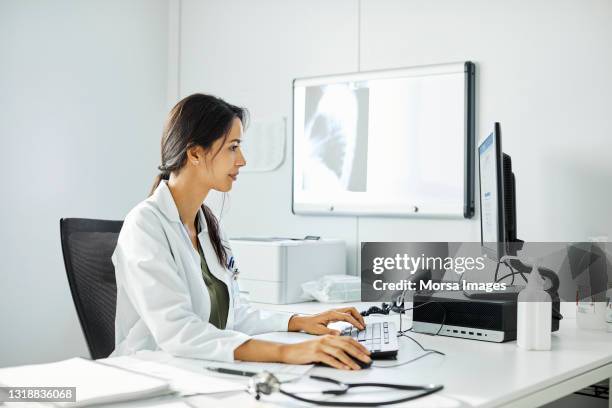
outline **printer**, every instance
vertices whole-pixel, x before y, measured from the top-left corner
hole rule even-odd
[[[280,304],[303,302],[301,284],[308,281],[316,280],[326,275],[346,274],[346,245],[343,240],[333,239],[323,239],[308,237],[304,239],[276,238],[234,238],[229,240],[235,259],[235,265],[238,269],[239,274],[240,290],[252,302]]]

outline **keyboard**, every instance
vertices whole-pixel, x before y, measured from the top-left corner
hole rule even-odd
[[[366,347],[371,353],[370,358],[375,359],[396,358],[399,347],[398,345],[397,332],[394,322],[376,322],[367,324],[365,330],[359,330],[353,326],[347,328],[342,331],[340,335],[352,337]]]

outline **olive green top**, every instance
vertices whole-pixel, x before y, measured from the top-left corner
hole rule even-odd
[[[210,271],[207,264],[201,247],[198,245],[201,261],[201,266],[203,279],[208,289],[211,302],[211,309],[209,322],[220,329],[225,329],[229,310],[229,295],[226,284],[214,276]]]

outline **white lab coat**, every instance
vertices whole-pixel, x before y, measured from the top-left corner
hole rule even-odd
[[[152,196],[135,207],[126,217],[112,259],[115,267],[117,286],[117,303],[115,327],[115,349],[111,356],[128,355],[140,350],[163,350],[175,356],[233,362],[235,349],[249,339],[249,335],[266,332],[287,330],[290,314],[255,310],[239,296],[238,284],[230,269],[219,263],[208,234],[208,230],[202,210],[198,214],[201,231],[198,238],[211,273],[227,285],[230,303],[226,329],[220,330],[208,322],[211,310],[210,297],[202,276],[200,256],[191,243],[185,226],[181,223],[176,205],[166,182],[162,181]],[[224,245],[229,248],[229,243],[221,232]],[[228,249],[228,260],[233,256]]]

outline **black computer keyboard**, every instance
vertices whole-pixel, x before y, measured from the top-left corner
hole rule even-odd
[[[340,335],[347,336],[351,336],[370,350],[372,358],[392,358],[396,357],[398,349],[397,331],[394,322],[376,322],[367,324],[365,330],[359,330],[353,326],[347,328],[342,331]]]

